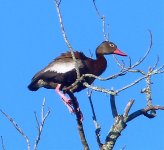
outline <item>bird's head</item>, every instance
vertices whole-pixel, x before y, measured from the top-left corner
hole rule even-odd
[[[105,41],[103,42],[98,46],[96,50],[96,54],[97,56],[101,55],[116,54],[122,56],[126,56],[128,55],[120,51],[117,47],[113,42]]]

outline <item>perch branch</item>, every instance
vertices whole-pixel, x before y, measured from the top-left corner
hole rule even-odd
[[[152,75],[164,73],[164,65],[154,70],[152,70],[147,73],[144,72],[140,70],[135,70],[136,72],[140,72],[143,76],[137,79],[131,83],[121,88],[114,91],[109,90],[105,88],[95,86],[91,85],[90,85],[86,82],[83,83],[84,86],[93,90],[101,92],[112,95],[115,95],[121,92],[122,91],[127,89],[135,85],[144,79],[148,77],[146,76],[152,76]],[[85,74],[80,77],[79,80],[75,81],[72,85],[64,89],[65,91],[73,89],[79,82],[85,79],[85,77],[92,77],[103,81],[105,80],[114,79],[125,74],[130,68],[125,68],[125,70],[120,71],[120,73],[113,75],[107,78],[103,78],[96,76],[92,74]]]
[[[74,108],[76,117],[77,125],[78,125],[78,129],[82,144],[83,144],[84,150],[89,150],[89,146],[85,137],[85,133],[83,128],[83,124],[81,118],[82,120],[82,114],[80,109],[76,98],[72,92],[68,91],[67,92],[67,93],[71,99],[72,100],[72,104]]]
[[[85,82],[82,84],[86,86],[86,87],[96,91],[102,92],[108,94],[115,95],[116,93],[111,90],[106,89],[106,88],[99,87],[90,85],[86,82]]]
[[[130,67],[126,68],[125,65],[121,64],[115,56],[116,60],[116,63],[120,66],[122,70],[118,73],[113,75],[106,78],[102,78],[98,76],[96,76],[92,74],[85,74],[80,77],[79,80],[75,81],[75,83],[73,83],[70,87],[69,86],[66,90],[70,89],[74,87],[81,81],[87,77],[92,77],[103,81],[117,78],[117,77],[125,75],[128,72],[135,72],[135,73],[137,72],[142,74],[144,76],[136,80],[130,84],[125,86],[124,87],[119,89],[114,93],[112,93],[112,95],[115,94],[114,95],[132,86],[136,84],[142,80],[147,77],[147,74],[140,70],[139,69],[135,70],[133,68],[137,66],[143,62],[148,55],[151,49],[152,45],[152,35],[150,31],[149,30],[150,36],[150,45],[145,55],[140,59],[133,65],[131,65],[131,58],[130,61]],[[94,90],[106,93],[111,94],[111,92],[111,91],[104,89],[92,86],[87,84],[88,83],[83,83],[84,85],[85,86]],[[164,70],[162,70],[164,66],[163,66],[160,68],[153,71],[156,72],[157,72],[158,69],[158,73],[163,73],[164,71]],[[95,1],[93,1],[94,3],[95,5]],[[155,67],[157,64],[156,62]],[[153,68],[155,68],[154,66]],[[155,72],[154,74],[156,74]],[[161,70],[163,71],[160,71]]]
[[[66,90],[70,89],[74,87],[81,81],[86,77],[92,77],[100,80],[103,81],[117,78],[117,77],[125,75],[128,72],[137,72],[143,74],[141,75],[145,75],[146,74],[142,71],[138,69],[139,70],[133,70],[133,68],[134,68],[143,62],[148,55],[151,49],[152,45],[152,35],[151,31],[149,31],[150,35],[150,44],[148,49],[145,55],[140,59],[133,65],[131,65],[131,60],[129,57],[130,61],[130,67],[126,68],[125,65],[121,64],[118,59],[114,56],[116,63],[120,66],[121,70],[120,72],[111,76],[104,78],[102,78],[98,76],[96,76],[92,74],[85,74],[83,75],[69,87],[64,90]],[[135,83],[126,86],[126,87],[120,89],[115,93],[117,93],[132,86],[140,81],[146,77],[142,77],[142,78],[135,81],[133,82]],[[95,89],[93,90],[98,90],[98,88],[94,88],[93,86],[90,86],[90,88],[94,89],[93,88]],[[86,83],[83,84],[87,87],[89,87]],[[106,91],[105,93],[111,94],[110,93]],[[93,1],[93,2],[95,6],[95,1]],[[100,91],[102,91],[101,89]],[[96,8],[97,10],[97,7]]]
[[[19,126],[10,116],[0,109],[1,113],[11,122],[16,130],[22,135],[25,140],[27,144],[27,149],[30,150],[30,142],[27,136],[25,135],[23,131]]]

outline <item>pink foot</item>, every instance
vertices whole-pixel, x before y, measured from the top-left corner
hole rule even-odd
[[[74,113],[75,112],[72,106],[72,101],[68,98],[59,90],[61,85],[62,84],[58,84],[55,90],[59,95],[61,98],[63,102],[66,106],[68,109],[70,113]]]

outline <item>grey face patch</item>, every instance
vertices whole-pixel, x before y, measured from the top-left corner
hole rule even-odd
[[[46,83],[44,80],[40,79],[39,81],[38,79],[38,85],[41,85],[41,87],[47,84]]]

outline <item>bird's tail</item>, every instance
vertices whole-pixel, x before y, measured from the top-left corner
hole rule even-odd
[[[36,80],[32,80],[30,84],[28,85],[28,89],[31,91],[37,91],[40,87],[37,82]]]

